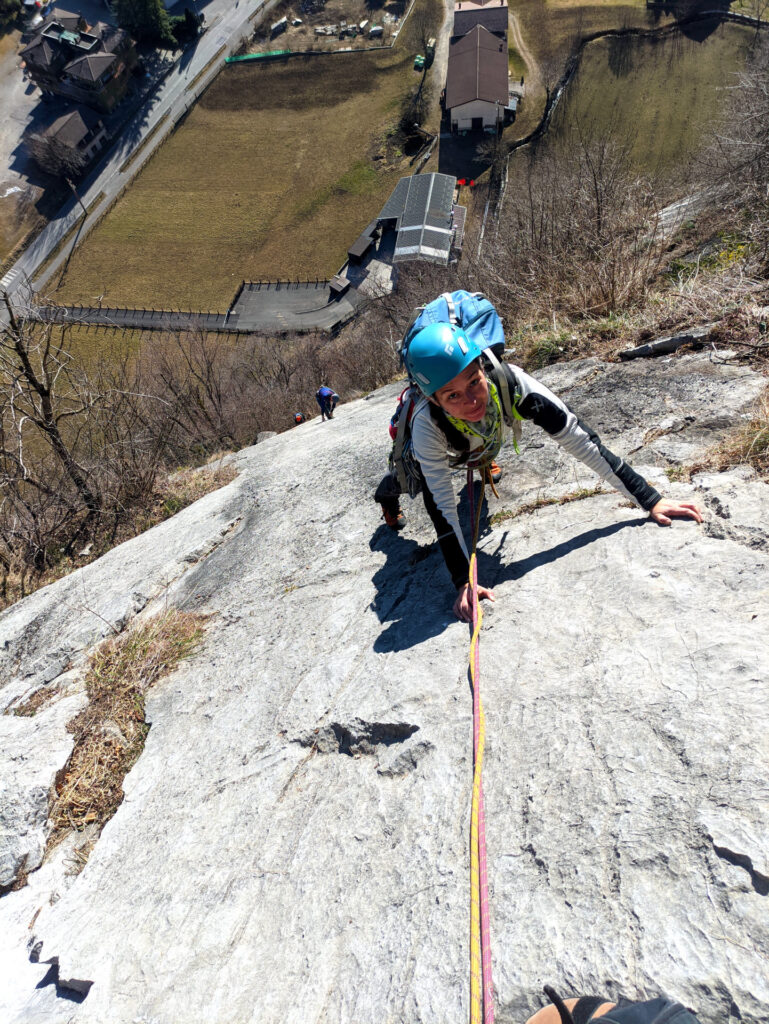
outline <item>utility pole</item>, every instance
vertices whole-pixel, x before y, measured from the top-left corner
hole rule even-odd
[[[65,179],[73,194],[83,210],[84,215],[87,215],[88,212],[74,184],[71,179],[69,177],[65,178]]]

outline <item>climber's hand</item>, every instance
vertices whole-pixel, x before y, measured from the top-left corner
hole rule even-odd
[[[473,617],[472,598],[472,591],[468,582],[461,586],[458,591],[456,600],[453,607],[454,614],[462,621],[471,622]],[[495,601],[493,590],[478,585],[478,596],[480,600],[486,600]]]
[[[693,502],[679,502],[668,499],[661,499],[651,509],[649,513],[651,518],[660,525],[666,526],[671,525],[671,516],[692,518],[700,524],[703,520],[702,514]]]

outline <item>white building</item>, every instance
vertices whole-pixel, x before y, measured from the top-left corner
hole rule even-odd
[[[508,71],[508,55],[505,41],[478,24],[466,35],[452,40],[449,52],[445,104],[450,116],[452,131],[496,129],[504,123],[505,111],[509,104]]]

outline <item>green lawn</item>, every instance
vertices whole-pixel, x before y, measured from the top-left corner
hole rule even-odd
[[[110,213],[75,253],[57,299],[85,303],[100,295],[104,304],[226,309],[241,279],[326,277],[339,270],[349,246],[381,208],[400,176],[410,173],[407,162],[392,159],[385,143],[407,90],[414,84],[413,57],[417,45],[408,20],[393,50],[293,58],[269,65],[227,65],[173,136],[159,150]],[[422,0],[437,29],[441,12],[439,0]]]

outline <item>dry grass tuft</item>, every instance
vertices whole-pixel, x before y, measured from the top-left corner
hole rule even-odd
[[[144,715],[145,693],[154,683],[192,653],[202,637],[204,617],[172,609],[139,626],[102,643],[92,656],[85,680],[89,704],[68,726],[76,739],[71,757],[57,780],[55,799],[50,814],[53,832],[49,840],[49,847],[59,841],[65,832],[95,824],[100,830],[116,811],[123,798],[122,782],[142,751],[149,728]]]
[[[22,717],[34,717],[41,708],[52,701],[59,694],[59,687],[53,687],[49,688],[44,686],[37,690],[25,701],[17,705],[8,708],[2,713]]]
[[[209,467],[227,453],[221,453],[209,459],[205,467],[182,470],[168,477],[161,488],[156,505],[151,514],[155,522],[160,522],[203,497],[233,481],[239,473],[232,465],[220,465],[213,469]]]
[[[753,415],[749,421],[732,431],[704,460],[688,468],[689,479],[692,473],[703,470],[723,471],[732,467],[743,465],[752,466],[762,478],[769,478],[769,390],[767,390],[758,401]]]
[[[511,520],[523,515],[528,514],[544,507],[555,505],[562,505],[601,494],[609,493],[600,486],[590,488],[581,488],[560,497],[540,498],[532,502],[526,503],[513,510],[502,510],[494,514],[490,520],[492,527],[502,522]]]

